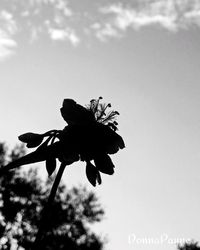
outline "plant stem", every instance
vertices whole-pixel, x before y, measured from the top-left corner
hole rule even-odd
[[[44,237],[44,233],[47,225],[48,213],[56,195],[56,192],[57,190],[61,179],[66,165],[65,163],[61,163],[60,167],[57,174],[52,187],[51,190],[47,203],[43,209],[41,219],[40,224],[36,237],[33,247],[33,250],[39,250],[41,246],[40,245],[41,242],[43,237]]]

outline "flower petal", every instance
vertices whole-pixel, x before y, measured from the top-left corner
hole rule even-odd
[[[101,176],[99,171],[97,171],[97,181],[99,185],[102,183]]]
[[[121,136],[119,135],[114,131],[107,125],[104,125],[99,123],[96,127],[96,137],[98,137],[98,146],[101,150],[101,151],[106,153],[109,154],[113,154],[117,152],[118,152],[119,149],[123,149],[125,146],[124,142]]]
[[[94,161],[95,165],[99,171],[106,174],[111,175],[114,173],[114,166],[115,168],[114,164],[113,164],[111,159],[108,155],[104,154],[100,154],[100,155],[95,156]]]
[[[60,110],[63,118],[69,125],[72,124],[84,124],[89,123],[94,121],[95,119],[92,113],[84,107],[78,104],[72,99],[64,99],[62,108]]]
[[[86,165],[86,175],[89,182],[94,186],[96,186],[96,182],[98,178],[98,181],[99,185],[101,182],[101,181],[99,177],[98,172],[98,171],[94,165],[93,165],[89,160]],[[97,176],[98,174],[98,177]]]
[[[76,102],[72,99],[64,99],[62,108],[60,109],[61,113],[62,116],[65,121],[69,124],[72,122],[73,118],[73,113],[74,109],[76,106]]]

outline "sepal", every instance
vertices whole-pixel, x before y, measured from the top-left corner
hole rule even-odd
[[[55,170],[56,168],[56,159],[54,158],[48,158],[46,161],[46,169],[48,173],[48,174],[50,177]]]

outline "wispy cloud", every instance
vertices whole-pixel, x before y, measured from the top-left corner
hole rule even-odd
[[[134,5],[135,6],[126,5],[121,3],[108,5],[99,9],[99,12],[103,14],[106,18],[106,24],[109,20],[110,27],[118,31],[119,32],[124,31],[128,28],[132,28],[136,30],[146,26],[159,26],[173,32],[177,31],[180,29],[184,29],[188,28],[192,25],[200,26],[200,0],[146,0]],[[105,36],[111,36],[111,33],[104,32],[102,35]],[[116,37],[116,32],[112,34]],[[101,31],[98,29],[98,33]]]
[[[30,4],[30,6],[35,7],[35,6],[40,8],[48,6],[52,6],[53,8],[61,11],[63,15],[68,16],[72,16],[73,14],[72,10],[68,7],[68,1],[64,0],[29,0],[28,4]]]
[[[50,39],[57,41],[69,41],[73,46],[77,46],[80,42],[80,38],[76,35],[76,31],[68,23],[71,17],[72,18],[74,14],[72,10],[68,5],[68,1],[64,0],[24,0],[17,2],[14,0],[9,0],[6,4],[0,3],[0,59],[6,58],[13,54],[14,54],[17,44],[15,40],[15,34],[22,32],[29,32],[30,34],[29,38],[31,43],[37,40],[42,32],[48,34]]]
[[[74,46],[78,46],[84,38],[83,35],[86,35],[85,40],[91,34],[104,43],[111,38],[121,38],[127,29],[131,29],[135,31],[148,26],[156,26],[171,32],[177,32],[182,29],[189,29],[192,25],[200,28],[200,0],[136,0],[132,1],[128,0],[112,0],[108,0],[106,6],[104,1],[99,1],[98,6],[95,0],[83,7],[83,3],[80,3],[80,8],[77,8],[78,2],[73,0],[22,0],[17,2],[16,0],[9,0],[3,4],[0,2],[0,58],[13,54],[17,46],[15,39],[16,33],[25,32],[29,32],[30,36],[28,37],[29,41],[34,42],[40,38],[41,33],[46,34],[51,40],[58,41],[68,41]]]
[[[68,28],[66,29],[61,29],[49,28],[49,34],[52,40],[59,41],[66,41],[66,40],[70,41],[73,46],[77,46],[79,44],[80,40],[78,36],[76,34],[74,30]]]
[[[106,42],[108,38],[113,37],[118,38],[116,37],[120,38],[121,36],[118,31],[117,31],[115,27],[109,23],[106,23],[102,25],[103,24],[98,23],[94,23],[91,27],[95,32],[96,37],[103,42]]]
[[[1,24],[0,31],[0,59],[1,61],[15,53],[14,49],[17,47],[17,44],[15,40],[11,37],[16,33],[17,29],[17,26],[13,18],[12,14],[4,10],[3,9],[0,13],[0,20]]]
[[[9,57],[10,56],[15,53],[14,49],[17,47],[17,43],[4,32],[5,31],[0,30],[0,61],[1,61]]]

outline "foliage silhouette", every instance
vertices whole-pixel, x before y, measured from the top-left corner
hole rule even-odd
[[[17,250],[20,247],[27,250],[32,248],[41,219],[42,209],[47,201],[52,182],[49,178],[45,183],[37,176],[37,170],[31,169],[23,173],[19,167],[13,171],[7,172],[0,180],[0,249],[4,249],[11,250],[15,244]],[[42,240],[38,249],[59,250],[63,249],[78,250],[101,250],[103,246],[104,242],[99,236],[91,232],[89,225],[102,220],[104,212],[100,205],[96,196],[93,192],[88,192],[84,187],[74,188],[67,190],[65,186],[61,184],[58,189],[55,199],[47,216],[48,227],[46,227],[46,233]],[[0,143],[0,162],[2,165],[11,160],[15,160],[24,154],[24,146],[17,147],[9,153],[4,144]]]
[[[192,241],[189,243],[185,243],[182,245],[178,245],[178,250],[200,250],[200,246],[199,246],[198,242]]]

